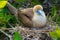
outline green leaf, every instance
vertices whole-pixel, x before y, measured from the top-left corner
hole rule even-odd
[[[7,0],[0,0],[1,1],[9,1]]]
[[[17,2],[25,2],[27,0],[14,0]]]
[[[50,32],[51,37],[55,39],[53,40],[59,40],[60,38],[60,29],[56,29],[54,32]]]
[[[35,0],[33,0],[31,3],[32,7],[34,5],[41,4],[41,1]]]
[[[0,24],[4,23],[8,23],[9,21],[12,17],[11,15],[7,15],[6,13],[0,13]]]
[[[60,16],[58,16],[57,19],[57,23],[60,27]]]
[[[57,10],[56,6],[53,6],[52,11],[52,15],[51,13],[52,16],[56,16],[57,12]]]
[[[55,39],[59,37],[57,33],[55,32],[50,32],[50,34],[54,39],[55,37]]]
[[[0,9],[4,8],[6,6],[7,2],[8,1],[0,1]]]
[[[5,18],[6,23],[7,22],[12,18],[11,15],[6,15]]]
[[[60,38],[57,38],[57,40],[60,40]]]
[[[26,0],[25,0],[14,0],[17,2],[21,2],[19,3],[26,2]]]
[[[60,38],[60,30],[56,30],[56,32]]]
[[[14,40],[22,40],[22,36],[17,32],[15,32],[14,36]]]

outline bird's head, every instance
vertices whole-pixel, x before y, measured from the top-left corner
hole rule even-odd
[[[43,10],[43,7],[40,5],[36,5],[35,7],[34,5],[33,12],[39,14],[37,15],[45,16],[45,14]]]

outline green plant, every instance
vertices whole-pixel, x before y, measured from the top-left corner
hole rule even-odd
[[[60,16],[58,16],[57,19],[57,23],[60,27]]]
[[[17,22],[15,17],[14,17],[14,15],[11,14],[10,10],[8,8],[6,5],[8,1],[5,1],[5,0],[0,0],[0,5],[1,7],[0,7],[0,26],[2,27],[3,26],[3,27],[7,27],[7,26],[9,27],[8,25],[8,23],[12,23],[12,24]],[[14,18],[14,19],[13,18]],[[11,22],[12,21],[12,22]]]
[[[4,8],[5,8],[5,7],[7,3],[8,2],[4,0],[0,0],[0,26],[3,26],[3,23],[5,26],[5,23],[8,23],[11,17],[11,15],[7,15]]]
[[[16,31],[14,35],[14,40],[22,40],[22,36]]]
[[[59,16],[57,12],[57,7],[54,5],[52,8],[51,15],[47,16],[49,19],[51,24],[54,24],[52,23],[57,22],[57,19]]]
[[[4,8],[6,6],[7,2],[8,1],[0,1],[0,9]]]
[[[31,3],[31,6],[39,5],[43,3],[44,0],[33,0],[29,3]]]
[[[3,13],[0,13],[0,24],[4,22],[5,23],[6,23],[11,19],[11,15],[7,15]]]
[[[60,26],[60,17],[58,12],[57,14],[58,10],[57,12],[57,6],[53,6],[51,16],[51,20],[54,21],[54,19],[59,26]]]
[[[58,16],[57,9],[57,7],[56,6],[53,6],[51,16],[54,21]]]
[[[50,32],[51,37],[55,40],[60,40],[60,29],[58,28],[56,28],[56,30],[52,32]]]

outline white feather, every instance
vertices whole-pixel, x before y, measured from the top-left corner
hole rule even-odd
[[[42,13],[43,16],[37,14],[39,13],[34,13],[34,16],[32,20],[33,20],[33,26],[36,27],[41,27],[45,25],[46,23],[46,17],[44,13]]]

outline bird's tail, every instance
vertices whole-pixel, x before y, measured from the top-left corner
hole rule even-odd
[[[14,14],[16,16],[17,16],[17,12],[18,13],[16,8],[13,6],[12,6],[8,1],[7,6],[13,15]]]

